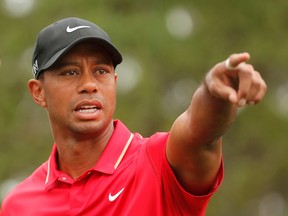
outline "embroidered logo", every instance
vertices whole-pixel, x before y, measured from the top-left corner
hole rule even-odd
[[[69,33],[73,32],[79,29],[86,28],[92,28],[89,26],[77,26],[72,28],[69,26],[66,28],[66,32]]]
[[[112,202],[116,200],[121,194],[124,190],[126,188],[122,188],[120,191],[113,195],[110,193],[109,194],[108,198],[110,202]]]
[[[33,65],[33,71],[32,71],[34,74],[35,76],[38,70],[38,61],[36,60]]]

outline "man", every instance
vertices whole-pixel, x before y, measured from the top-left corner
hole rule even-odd
[[[33,57],[33,71],[36,78],[30,80],[28,84],[31,95],[36,103],[47,110],[55,142],[53,149],[48,161],[42,165],[7,196],[2,205],[2,215],[51,215],[55,216],[72,215],[131,215],[135,216],[186,215],[203,216],[209,200],[221,183],[223,176],[221,137],[234,119],[238,107],[248,104],[256,104],[265,96],[266,85],[259,73],[246,63],[250,58],[248,53],[233,54],[225,61],[218,63],[208,72],[202,85],[195,91],[189,108],[176,119],[169,132],[157,133],[147,138],[142,138],[139,134],[130,132],[121,121],[112,119],[115,110],[117,75],[114,68],[123,61],[121,55],[111,42],[107,34],[93,23],[77,18],[67,18],[48,26],[39,33]]]

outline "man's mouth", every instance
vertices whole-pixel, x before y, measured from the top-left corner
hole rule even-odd
[[[84,113],[91,113],[96,112],[99,108],[97,106],[91,105],[84,105],[86,106],[82,106],[76,109],[77,112]]]
[[[75,111],[80,114],[90,114],[97,113],[101,108],[102,110],[102,105],[100,101],[96,100],[83,100],[85,101],[81,101],[75,108]]]

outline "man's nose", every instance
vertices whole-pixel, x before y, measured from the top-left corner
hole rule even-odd
[[[78,92],[81,93],[94,93],[98,91],[97,81],[91,72],[90,73],[86,72],[81,75],[78,88]]]

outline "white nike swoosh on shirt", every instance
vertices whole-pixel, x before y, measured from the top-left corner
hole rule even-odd
[[[68,33],[74,32],[75,31],[79,29],[86,28],[92,28],[89,26],[77,26],[72,28],[69,26],[67,26],[66,31]]]
[[[110,192],[109,195],[109,197],[108,198],[110,202],[112,202],[116,200],[124,190],[126,188],[122,188],[119,192],[114,195],[113,196]]]

